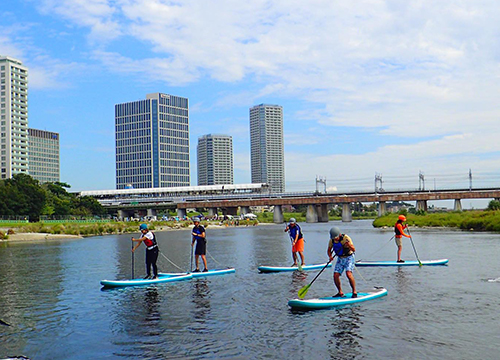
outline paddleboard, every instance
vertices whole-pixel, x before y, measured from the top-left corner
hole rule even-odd
[[[159,277],[170,276],[177,276],[182,275],[189,274],[194,278],[210,276],[227,274],[236,272],[234,268],[227,268],[225,269],[211,269],[206,272],[202,272],[182,273],[159,273],[158,275]]]
[[[396,261],[367,261],[359,260],[361,261],[356,261],[355,265],[358,266],[419,266],[419,262],[416,260],[407,260],[406,259],[404,263],[400,263]],[[430,266],[433,265],[445,265],[448,263],[448,259],[440,259],[438,260],[429,260],[421,261],[422,265]]]
[[[186,280],[193,278],[191,274],[179,274],[181,275],[169,276],[159,276],[158,279],[142,279],[120,280],[103,280],[100,282],[102,286],[107,287],[118,287],[137,286],[159,284],[170,282]]]
[[[334,308],[335,307],[353,304],[366,301],[371,300],[387,295],[387,289],[380,287],[367,292],[358,292],[358,296],[356,298],[352,298],[352,293],[346,293],[344,297],[325,297],[305,300],[301,299],[294,299],[288,301],[288,305],[294,310],[310,310]]]
[[[297,271],[299,266],[291,267],[267,266],[260,266],[259,265],[258,270],[263,273],[280,272],[293,271]],[[302,267],[303,272],[304,271],[321,269],[324,268],[327,263],[322,263],[324,264],[318,264],[306,265]],[[331,267],[332,266],[331,262],[327,267]]]

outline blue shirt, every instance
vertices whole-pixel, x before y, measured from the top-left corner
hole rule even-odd
[[[297,232],[299,235],[297,239],[301,239],[303,236],[301,232],[301,229],[299,225],[297,224],[294,225],[296,226],[289,226],[289,234],[291,239],[294,240],[296,239]]]

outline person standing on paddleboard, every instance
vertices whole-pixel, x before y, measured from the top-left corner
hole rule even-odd
[[[334,282],[339,292],[333,297],[345,297],[341,287],[340,277],[344,270],[351,286],[352,290],[352,299],[357,297],[355,278],[354,280],[353,272],[355,264],[355,260],[354,256],[355,248],[351,239],[348,235],[342,233],[338,227],[332,227],[330,230],[330,238],[327,253],[331,262],[334,257],[334,253],[337,257],[337,261],[334,270]]]
[[[200,272],[199,265],[199,257],[201,256],[204,264],[204,268],[203,272],[208,272],[206,257],[206,234],[205,229],[200,223],[200,219],[197,217],[193,218],[194,226],[192,232],[192,242],[191,246],[193,247],[196,241],[195,256],[195,262],[196,268],[193,272]]]
[[[402,236],[404,236],[408,238],[410,238],[409,234],[405,234],[404,229],[408,228],[407,224],[402,225],[404,224],[402,223],[406,221],[406,217],[403,215],[399,215],[399,216],[394,228],[395,234],[395,241],[398,248],[397,255],[397,262],[400,263],[404,263],[404,260],[401,259],[402,247]]]
[[[284,231],[289,233],[292,245],[292,255],[293,261],[292,267],[297,266],[297,252],[301,259],[301,267],[305,266],[303,251],[304,251],[304,241],[300,226],[296,222],[295,218],[290,218],[289,224]]]
[[[135,241],[139,243],[132,249],[133,253],[140,245],[142,241],[146,247],[146,270],[147,274],[144,279],[158,279],[158,271],[156,263],[158,258],[159,250],[156,240],[155,234],[149,230],[147,224],[141,224],[139,228],[143,236],[137,239],[132,237],[132,241]],[[153,276],[151,276],[151,267],[153,270]]]

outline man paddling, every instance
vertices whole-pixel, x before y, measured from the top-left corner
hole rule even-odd
[[[156,240],[155,234],[149,230],[147,224],[141,224],[139,228],[142,234],[142,237],[138,239],[132,237],[132,241],[135,241],[139,243],[132,249],[133,253],[140,245],[143,242],[146,247],[146,270],[147,274],[144,279],[158,279],[158,271],[156,263],[158,258],[159,250]],[[151,266],[153,270],[153,276],[151,276]]]
[[[345,297],[341,287],[340,275],[345,271],[351,287],[352,289],[352,298],[356,298],[357,296],[355,280],[352,272],[354,268],[355,264],[354,254],[355,248],[351,239],[348,235],[342,233],[338,227],[332,227],[330,230],[330,238],[327,251],[330,261],[332,261],[334,257],[334,252],[337,257],[337,261],[334,270],[334,282],[339,292],[333,297]]]
[[[203,272],[208,272],[206,257],[206,235],[205,228],[200,224],[200,220],[198,217],[194,217],[193,220],[194,226],[192,232],[192,242],[191,246],[195,246],[194,245],[196,241],[195,256],[195,262],[196,268],[193,272],[200,272],[199,265],[199,257],[201,256],[204,266]]]
[[[403,215],[399,215],[399,216],[394,228],[395,234],[395,241],[398,248],[397,255],[397,262],[400,263],[404,263],[404,260],[401,259],[402,247],[402,236],[404,236],[410,239],[410,235],[405,234],[404,229],[408,228],[408,224],[402,225],[404,224],[402,223],[406,221],[406,217]]]
[[[287,232],[288,230],[292,245],[292,253],[293,261],[292,267],[297,266],[297,252],[301,259],[301,267],[305,266],[303,251],[304,251],[304,241],[300,226],[296,222],[295,218],[290,218],[289,224],[284,231]]]

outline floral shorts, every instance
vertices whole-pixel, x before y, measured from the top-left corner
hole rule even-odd
[[[337,257],[337,261],[334,268],[334,272],[341,274],[342,274],[344,270],[347,271],[351,271],[351,273],[354,269],[355,263],[355,258],[353,253],[352,255],[345,257]]]

